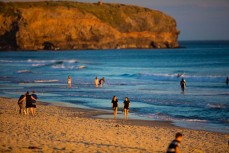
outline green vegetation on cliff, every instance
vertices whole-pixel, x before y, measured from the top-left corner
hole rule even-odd
[[[115,4],[106,4],[100,5],[96,3],[63,2],[18,2],[13,3],[0,3],[0,50],[12,49],[29,50],[54,49],[109,49],[117,47],[124,48],[171,48],[178,47],[177,39],[180,32],[176,28],[176,22],[172,17],[168,16],[161,12],[131,5]]]

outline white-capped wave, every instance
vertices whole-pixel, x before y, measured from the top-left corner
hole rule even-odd
[[[31,73],[33,71],[29,70],[19,70],[16,72],[21,73]]]
[[[52,68],[57,69],[65,69],[66,68],[64,64],[59,64],[61,65],[53,65]]]
[[[59,82],[59,80],[36,80],[33,82],[38,83],[48,83]]]
[[[145,79],[157,81],[176,81],[182,79],[180,78],[184,78],[186,81],[199,82],[217,82],[215,83],[225,82],[226,76],[214,75],[205,75],[207,76],[201,75],[190,75],[185,73],[181,74],[166,74],[154,73],[156,74],[148,73],[140,73],[139,76],[140,78]]]
[[[221,104],[207,104],[207,107],[215,109],[218,109],[225,108],[225,106]]]

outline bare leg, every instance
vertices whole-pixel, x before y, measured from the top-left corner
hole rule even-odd
[[[34,115],[34,107],[33,109],[31,106],[30,111],[33,117]]]
[[[114,119],[116,119],[117,115],[117,108],[118,110],[117,106],[114,110]]]

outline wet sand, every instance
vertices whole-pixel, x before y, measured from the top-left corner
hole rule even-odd
[[[35,117],[28,115],[19,115],[18,110],[17,99],[0,98],[0,152],[20,152],[24,153],[29,152],[68,152],[85,153],[89,152],[96,153],[117,153],[121,152],[126,153],[153,153],[151,152],[160,153],[165,152],[169,144],[174,138],[175,132],[182,132],[184,135],[180,150],[184,153],[208,153],[212,152],[219,153],[226,153],[229,149],[228,142],[229,138],[229,134],[186,129],[174,126],[168,122],[153,121],[133,120],[124,121],[121,119],[118,120],[97,118],[96,116],[109,113],[98,110],[92,110],[55,106],[49,103],[43,103],[39,102],[37,106],[37,113]]]

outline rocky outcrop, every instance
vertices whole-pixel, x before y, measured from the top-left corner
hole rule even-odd
[[[56,49],[65,50],[92,49],[134,48],[174,48],[178,47],[178,38],[179,32],[176,27],[176,21],[171,17],[159,11],[152,10],[145,8],[135,6],[118,4],[103,4],[71,2],[22,2],[20,3],[0,3],[0,31],[0,50],[52,50]]]

